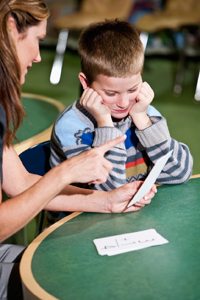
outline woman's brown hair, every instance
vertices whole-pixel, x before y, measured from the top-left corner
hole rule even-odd
[[[13,139],[16,139],[16,132],[22,122],[24,116],[26,115],[21,102],[20,70],[20,67],[16,50],[8,25],[8,20],[11,15],[14,19],[19,33],[26,33],[26,31],[29,27],[38,25],[40,21],[48,19],[49,11],[45,3],[41,0],[0,0],[0,102],[5,110],[7,121],[7,128],[5,136],[5,144],[9,147],[12,143]]]

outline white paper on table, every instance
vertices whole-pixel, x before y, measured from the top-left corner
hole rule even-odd
[[[157,178],[168,160],[171,155],[173,151],[172,149],[170,152],[158,159],[156,163],[152,169],[142,185],[131,201],[129,202],[128,207],[129,207],[143,198],[151,189]]]
[[[110,256],[127,252],[142,249],[149,247],[164,244],[169,242],[159,234],[157,233],[155,229],[149,229],[142,231],[136,232],[113,236],[103,238],[95,239],[93,241],[97,249],[97,250],[100,255],[106,255]]]

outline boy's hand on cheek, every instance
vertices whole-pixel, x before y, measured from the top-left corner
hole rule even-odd
[[[93,116],[96,120],[98,124],[98,127],[108,126],[112,126],[113,128],[113,124],[111,116],[111,112],[109,108],[104,103],[103,105],[103,100],[101,96],[95,91],[91,88],[87,88],[89,89],[85,89],[80,99],[80,104],[86,108]]]
[[[148,107],[152,101],[154,97],[154,93],[150,86],[147,82],[143,82],[141,86],[140,90],[136,99],[136,101],[133,105],[129,113],[132,118],[133,121],[137,128],[140,130],[144,129],[148,127],[152,124],[150,118],[147,116],[146,111]]]

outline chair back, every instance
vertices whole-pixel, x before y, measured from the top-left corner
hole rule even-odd
[[[110,14],[113,15],[113,12],[116,13],[116,18],[119,17],[125,19],[129,16],[130,11],[134,4],[134,0],[117,0],[119,1],[113,0],[83,0],[82,3],[81,7],[81,11],[84,12],[102,15],[102,22],[104,19],[104,15],[106,16]]]
[[[186,0],[188,1],[182,0],[167,0],[165,7],[165,11],[170,12],[177,14],[184,13],[190,14],[191,12],[192,14],[196,11],[199,11],[200,9],[200,1],[196,0]]]
[[[27,170],[27,171],[31,173],[36,174],[43,176],[44,174],[50,170],[49,160],[50,154],[50,141],[45,141],[30,148],[21,153],[19,156],[23,164]]]
[[[127,19],[134,4],[134,0],[117,0],[119,1],[113,0],[83,0],[78,11],[71,14],[63,15],[55,19],[53,23],[55,27],[59,30],[61,30],[65,28],[69,30],[73,29],[77,29],[81,30],[90,24],[90,23],[103,21],[106,19],[113,19],[117,18],[122,19]]]
[[[187,0],[189,1],[181,0],[167,0],[164,9],[151,14],[147,14],[140,18],[135,24],[136,28],[140,31],[144,31],[149,33],[153,33],[157,31],[162,30],[170,29],[175,31],[192,26],[198,26],[200,23],[200,1],[194,0]]]

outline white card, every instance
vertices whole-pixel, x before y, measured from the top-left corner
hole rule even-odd
[[[172,149],[170,152],[158,159],[156,163],[152,169],[142,185],[131,201],[129,202],[128,207],[129,207],[143,198],[151,189],[157,178],[165,165],[167,161],[171,155],[173,151]]]
[[[93,240],[99,254],[102,255],[107,255],[109,256],[127,252],[141,249],[149,247],[164,244],[169,242],[161,236],[161,235],[157,233],[155,229],[150,229],[148,230],[147,230],[131,233],[102,238]]]

